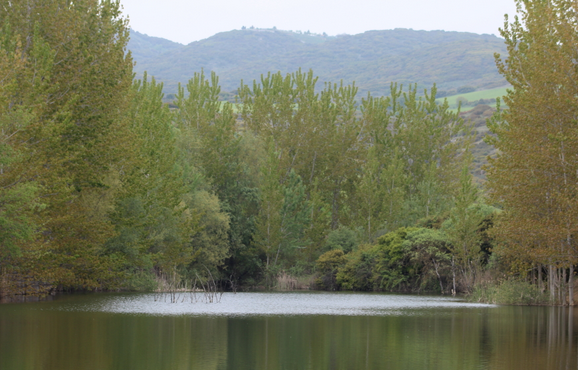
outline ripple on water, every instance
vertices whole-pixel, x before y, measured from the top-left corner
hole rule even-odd
[[[192,295],[188,293],[177,295],[179,301],[172,303],[169,295],[163,296],[152,294],[137,294],[109,296],[91,304],[67,306],[66,310],[153,315],[159,316],[172,315],[215,316],[252,316],[275,315],[331,315],[354,316],[374,316],[418,314],[424,310],[433,309],[496,307],[491,305],[464,302],[458,299],[447,297],[396,295],[389,294],[319,293],[298,292],[294,293],[224,293],[220,298],[220,302],[207,303],[202,294]]]

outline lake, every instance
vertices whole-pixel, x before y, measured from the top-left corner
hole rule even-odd
[[[293,293],[226,293],[221,296],[206,297],[200,294],[181,293],[174,296],[136,293],[111,293],[62,295],[51,301],[31,303],[10,303],[0,305],[0,370],[109,370],[252,369],[434,369],[455,370],[478,369],[578,369],[576,310],[562,307],[515,307],[473,304],[449,297],[384,294],[297,292]]]

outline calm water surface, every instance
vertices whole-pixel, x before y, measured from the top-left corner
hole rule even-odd
[[[578,369],[576,310],[554,307],[503,307],[465,303],[456,299],[439,297],[377,294],[323,293],[250,293],[224,294],[219,303],[206,303],[187,294],[180,295],[176,304],[169,297],[150,294],[98,294],[61,296],[50,302],[0,305],[0,369],[5,370],[93,370],[125,370],[298,369],[478,369]]]

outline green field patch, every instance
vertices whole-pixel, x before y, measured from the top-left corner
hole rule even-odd
[[[457,109],[459,103],[461,100],[461,111],[464,112],[473,109],[476,105],[481,104],[486,104],[495,107],[495,99],[498,98],[502,98],[507,92],[508,87],[503,87],[499,88],[491,89],[471,92],[470,93],[458,94],[436,99],[440,104],[446,98],[450,106],[453,110]],[[480,102],[480,100],[494,100],[493,102]]]

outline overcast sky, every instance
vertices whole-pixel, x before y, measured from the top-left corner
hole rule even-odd
[[[270,28],[274,26],[282,30],[298,30],[319,33],[325,32],[330,35],[362,33],[369,30],[381,30],[397,28],[411,28],[417,30],[435,30],[458,31],[493,34],[499,35],[498,28],[503,26],[504,14],[514,15],[516,10],[514,0],[317,0],[134,0],[120,0],[124,7],[124,14],[129,15],[131,27],[140,32],[186,44],[209,37],[219,32],[253,26],[259,28]]]

